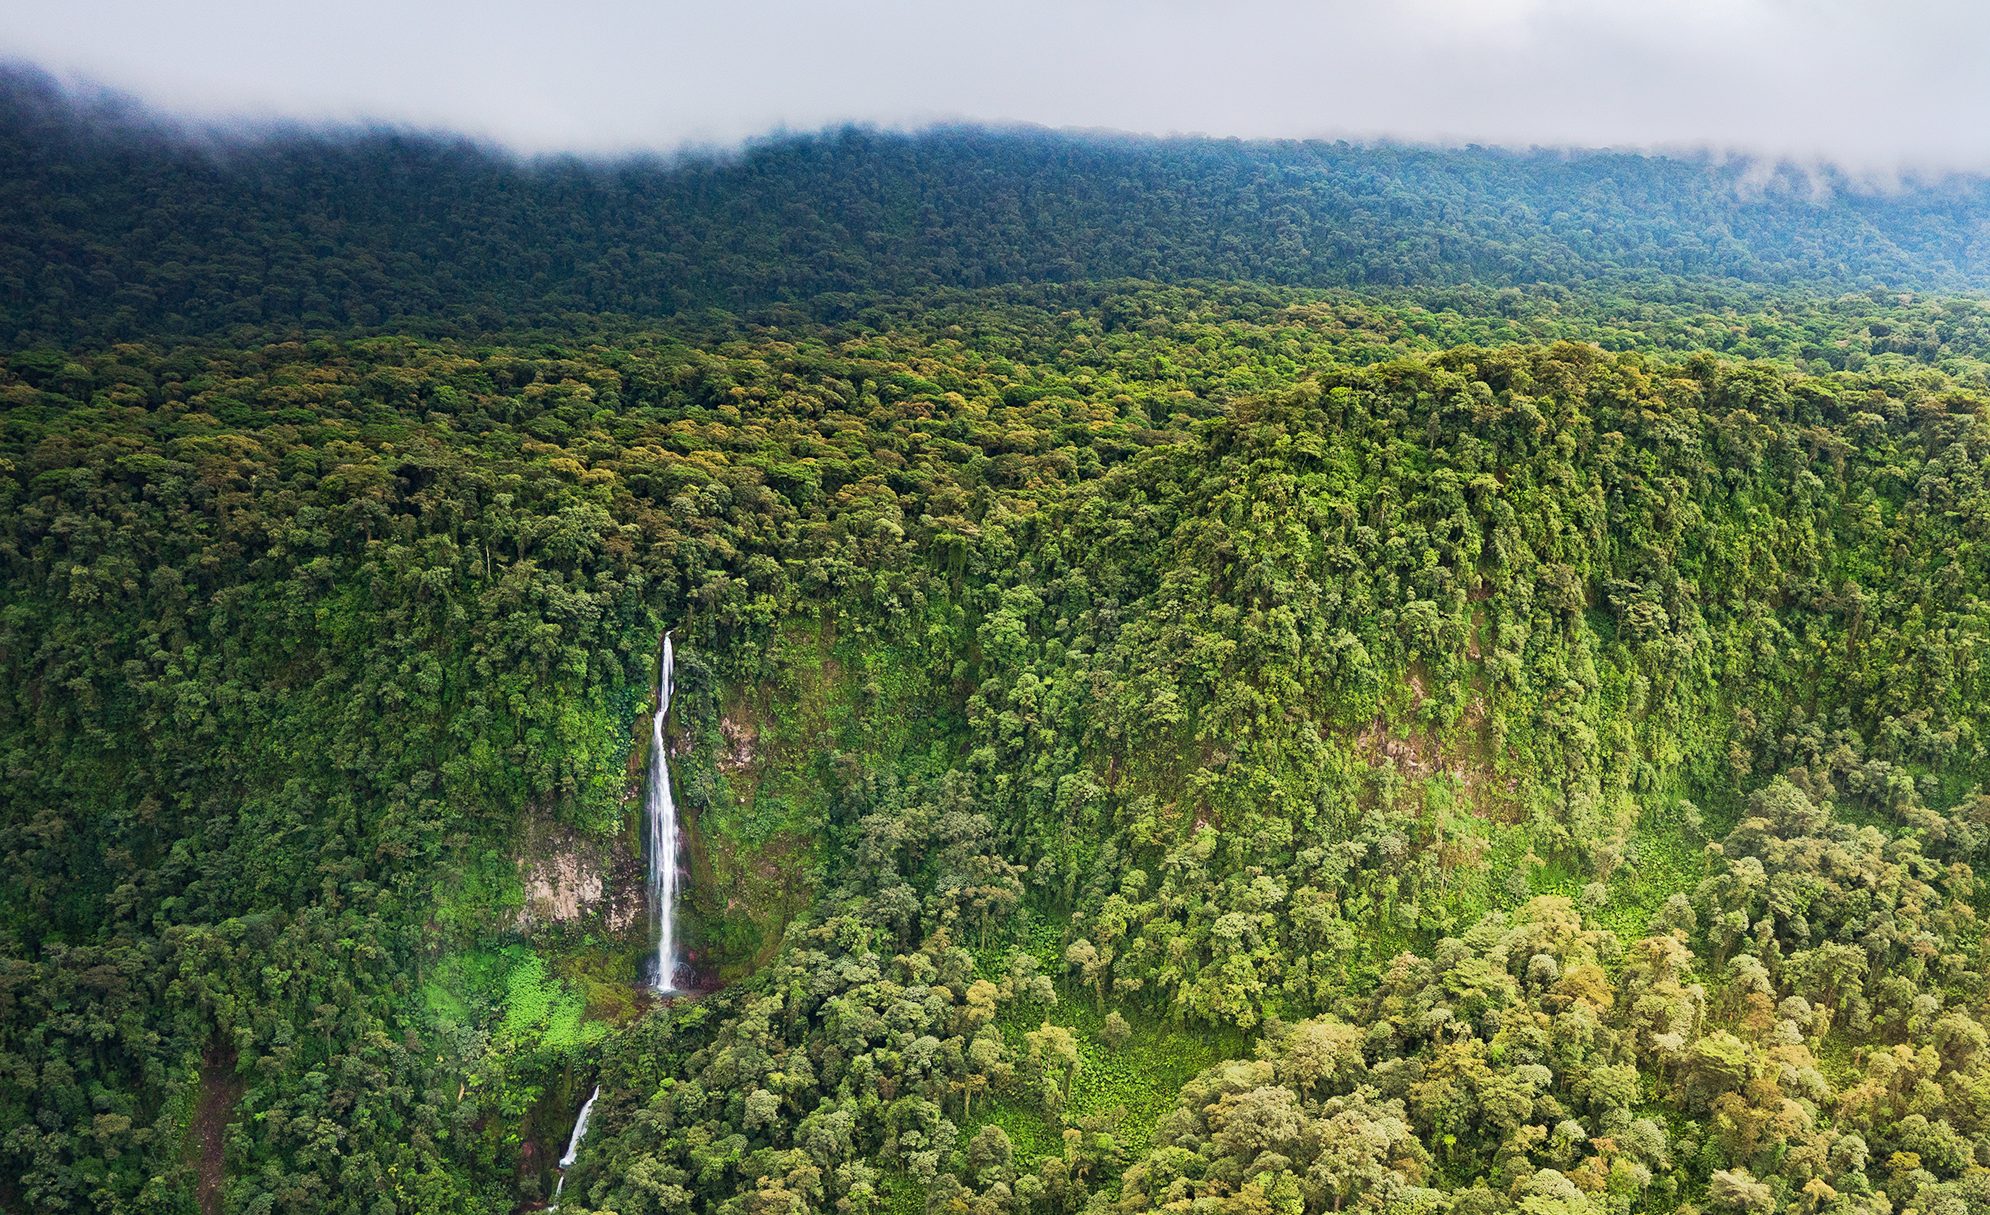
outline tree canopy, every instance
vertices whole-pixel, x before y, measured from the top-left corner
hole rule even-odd
[[[1990,310],[1975,296],[1906,292],[1975,281],[1972,186],[1894,196],[1737,195],[1732,169],[1697,162],[952,131],[779,140],[724,162],[530,165],[418,137],[285,135],[227,147],[60,105],[17,78],[1,106],[0,449],[0,1210],[64,1212],[507,1212],[546,1204],[579,1103],[601,1090],[560,1207],[605,1215],[1053,1215],[1371,1212],[1969,1212],[1990,1206],[1990,1008],[1977,869],[1990,842]],[[676,629],[680,689],[666,734],[686,826],[683,925],[700,990],[669,1002],[643,995],[639,807],[659,633]]]

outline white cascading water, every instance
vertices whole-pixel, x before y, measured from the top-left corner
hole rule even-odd
[[[660,994],[675,990],[676,961],[674,937],[674,906],[678,883],[677,830],[676,811],[670,787],[664,732],[666,717],[674,690],[674,651],[669,633],[664,634],[656,710],[653,720],[652,747],[645,807],[648,837],[648,891],[655,928],[656,949],[653,989]]]
[[[579,1148],[586,1133],[592,1108],[599,1096],[600,1090],[598,1084],[580,1109],[564,1155],[556,1162],[560,1173],[553,1198],[553,1204],[548,1210],[556,1210],[559,1198],[564,1186],[565,1172],[575,1164]]]

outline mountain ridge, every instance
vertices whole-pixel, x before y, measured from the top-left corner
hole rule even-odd
[[[1857,191],[1850,178],[1773,171],[1766,189],[1757,165],[1640,154],[1131,137],[1018,128],[942,127],[909,134],[853,128],[762,140],[729,155],[524,161],[461,137],[388,130],[276,129],[253,138],[211,134],[197,139],[140,106],[83,100],[17,71],[0,77],[0,347],[219,334],[241,325],[323,331],[443,317],[475,331],[583,312],[660,319],[708,308],[737,312],[778,304],[814,306],[837,295],[1127,278],[1322,287],[1624,283],[1660,277],[1842,290],[1975,291],[1990,288],[1989,181],[1965,177],[1890,193]]]

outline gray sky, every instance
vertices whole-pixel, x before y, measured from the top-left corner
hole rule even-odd
[[[370,119],[464,131],[529,151],[663,149],[855,120],[902,126],[951,119],[1241,136],[1343,136],[1586,146],[1705,147],[1832,161],[1859,169],[1990,167],[1990,6],[1966,0],[1401,0],[1228,0],[1010,0],[1001,4],[939,0],[737,0],[708,4],[578,0],[558,5],[510,0],[356,0],[319,4],[264,0],[7,0],[0,4],[0,54],[99,82],[196,118]]]

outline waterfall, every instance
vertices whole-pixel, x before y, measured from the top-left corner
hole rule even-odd
[[[669,633],[664,634],[663,642],[645,807],[648,839],[648,892],[655,929],[656,949],[653,989],[660,994],[675,990],[676,962],[674,935],[674,910],[678,881],[678,859],[676,810],[670,787],[664,731],[666,717],[674,690],[674,649]]]
[[[579,1148],[586,1133],[592,1108],[601,1093],[598,1084],[580,1109],[564,1155],[557,1161],[557,1167],[560,1171],[550,1210],[558,1210],[558,1201],[564,1186],[565,1172],[575,1164]]]
[[[559,1159],[557,1167],[563,1171],[572,1167],[576,1161],[578,1150],[586,1133],[592,1108],[599,1096],[600,1090],[598,1084],[580,1109],[565,1154]]]

